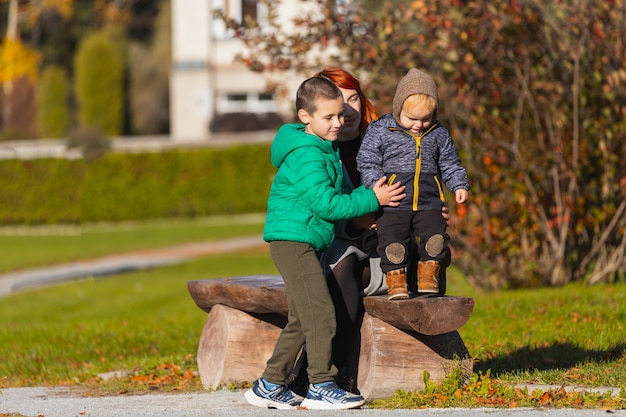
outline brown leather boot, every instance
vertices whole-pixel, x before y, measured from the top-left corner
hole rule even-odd
[[[418,293],[439,293],[439,284],[438,279],[440,267],[439,262],[434,260],[430,260],[421,262],[423,261],[418,262]]]
[[[399,269],[390,271],[386,273],[386,282],[388,289],[388,300],[401,300],[410,298],[409,297],[407,284],[406,271],[404,267]]]

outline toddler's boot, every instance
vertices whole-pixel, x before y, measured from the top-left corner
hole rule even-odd
[[[403,300],[409,298],[408,288],[407,283],[406,270],[404,267],[399,269],[390,271],[385,274],[387,287],[388,287],[388,300]]]
[[[439,294],[439,284],[438,280],[440,267],[439,262],[435,260],[431,260],[427,261],[422,261],[418,262],[418,293],[432,293]]]

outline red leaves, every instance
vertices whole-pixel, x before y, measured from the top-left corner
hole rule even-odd
[[[190,369],[184,370],[179,366],[173,363],[163,363],[158,366],[154,372],[147,374],[142,374],[131,376],[130,381],[136,384],[149,386],[152,389],[158,389],[159,387],[166,386],[174,387],[174,389],[180,389],[190,384],[195,378],[194,372]]]

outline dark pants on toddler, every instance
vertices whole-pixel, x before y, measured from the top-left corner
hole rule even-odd
[[[416,242],[419,261],[435,260],[440,262],[443,269],[449,265],[450,260],[448,244],[450,239],[446,231],[447,226],[440,210],[409,211],[387,210],[377,219],[378,241],[377,250],[381,257],[381,268],[384,273],[402,268],[406,268],[409,258],[416,258],[408,253],[413,236]]]

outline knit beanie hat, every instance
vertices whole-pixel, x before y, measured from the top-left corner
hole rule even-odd
[[[399,124],[400,115],[404,101],[410,96],[416,94],[423,94],[431,96],[436,100],[438,108],[438,96],[436,83],[431,76],[415,68],[411,68],[408,72],[400,81],[397,86],[396,92],[393,101],[393,117]]]

